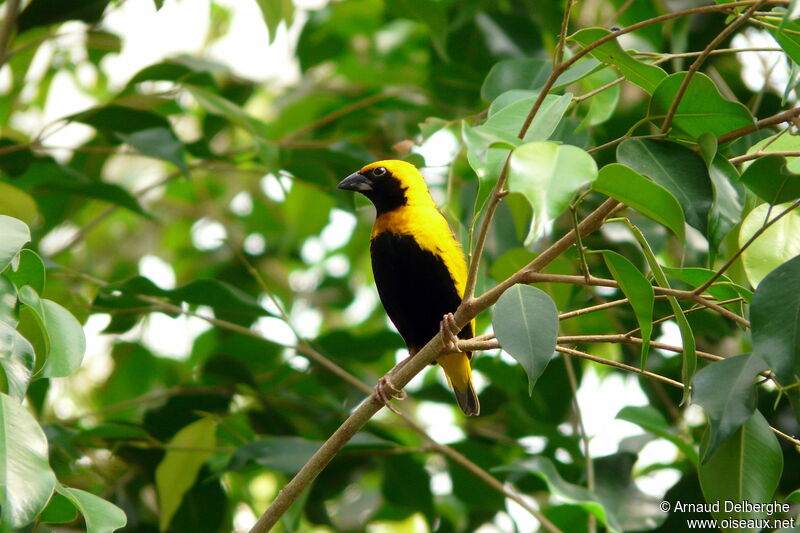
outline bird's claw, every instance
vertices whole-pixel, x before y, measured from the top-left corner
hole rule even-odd
[[[391,403],[391,399],[396,398],[402,400],[406,399],[407,395],[405,391],[401,389],[397,389],[390,380],[390,379],[384,376],[380,378],[375,388],[375,394],[379,401],[392,411],[399,414],[399,412]]]
[[[440,332],[443,344],[443,353],[448,353],[459,352],[458,343],[459,339],[457,335],[460,331],[455,322],[455,319],[453,313],[448,313],[443,316],[443,318],[440,324]]]

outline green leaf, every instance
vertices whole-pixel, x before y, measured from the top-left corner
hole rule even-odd
[[[382,466],[383,480],[381,488],[381,493],[386,502],[402,509],[408,513],[422,513],[431,521],[435,518],[433,495],[431,491],[431,475],[427,472],[424,462],[413,455],[404,454],[402,455],[389,455],[381,460]],[[398,486],[403,487],[405,490],[396,490]]]
[[[619,284],[621,290],[629,300],[637,319],[641,332],[642,344],[640,365],[643,370],[646,364],[652,330],[654,296],[654,290],[651,284],[643,274],[625,257],[613,251],[606,250],[602,252],[607,266],[613,277]]]
[[[51,300],[43,299],[28,285],[19,290],[19,301],[32,311],[40,327],[46,346],[46,352],[41,368],[37,372],[37,377],[65,377],[71,375],[79,368],[83,358],[86,346],[86,341],[82,327],[75,317],[67,310]]]
[[[20,220],[4,215],[0,215],[0,272],[4,270],[8,265],[17,255],[25,244],[31,240],[30,231],[27,225]]]
[[[672,443],[683,452],[684,455],[696,466],[699,462],[698,454],[694,446],[687,442],[679,436],[674,434],[668,423],[657,409],[649,405],[643,406],[627,406],[620,410],[616,417],[618,419],[633,423],[651,433]]]
[[[749,281],[755,288],[772,271],[795,256],[800,255],[800,209],[795,209],[774,223],[755,240],[742,254],[742,262]],[[742,223],[739,234],[739,245],[743,246],[763,225],[771,206],[763,204],[750,211]],[[770,217],[774,217],[779,213],[788,208],[791,204],[781,204],[772,208]]]
[[[800,136],[796,135],[776,133],[757,142],[747,149],[747,154],[759,152],[788,151],[800,151]],[[785,157],[787,164],[787,170],[794,174],[800,174],[800,157],[790,157]],[[742,168],[745,170],[757,160],[743,162]]]
[[[254,463],[266,469],[291,475],[296,474],[319,449],[324,442],[305,439],[298,437],[265,437],[247,443],[238,448],[231,458],[228,466],[229,470],[242,470]],[[393,444],[366,433],[358,433],[346,444],[345,449],[356,449],[363,450],[392,448]]]
[[[706,283],[710,278],[716,274],[716,271],[699,267],[688,267],[680,268],[662,267],[667,276],[680,280],[688,284],[694,289]],[[736,298],[742,296],[748,303],[752,298],[752,294],[749,290],[734,283],[727,276],[722,275],[709,287],[705,290],[719,300],[726,300]]]
[[[263,19],[267,26],[269,34],[269,44],[273,43],[276,37],[278,27],[281,21],[285,21],[287,27],[291,24],[294,13],[294,3],[290,0],[257,0],[257,4],[261,10]]]
[[[683,310],[675,297],[668,294],[666,298],[669,303],[680,331],[683,349],[682,380],[684,385],[682,403],[689,399],[690,386],[695,373],[697,362],[696,346],[693,332]],[[665,288],[671,288],[664,272],[649,244],[639,229],[631,225],[631,229],[640,244],[658,286]]]
[[[591,51],[590,55],[603,62],[618,68],[620,72],[626,79],[642,88],[649,93],[653,93],[656,88],[667,76],[665,71],[659,67],[641,62],[635,59],[622,49],[616,39],[603,44]],[[567,38],[576,42],[585,48],[611,33],[610,31],[602,28],[587,28],[579,31]]]
[[[720,445],[744,424],[752,415],[756,407],[756,397],[755,380],[759,373],[767,369],[767,364],[757,354],[741,354],[713,363],[700,370],[694,378],[692,397],[693,402],[702,406],[709,420],[709,437],[706,441],[702,461],[706,462]]]
[[[522,142],[512,135],[507,134],[486,125],[474,127],[469,126],[463,120],[461,133],[467,152],[467,159],[478,178],[479,188],[476,200],[476,213],[479,212],[497,182],[503,166],[509,154],[509,150],[518,145]]]
[[[111,533],[124,527],[128,523],[125,513],[117,506],[91,493],[78,489],[66,487],[58,483],[55,490],[69,500],[79,509],[85,520],[87,533]]]
[[[710,133],[717,137],[734,130],[754,124],[754,120],[748,108],[741,103],[728,100],[723,97],[712,80],[705,74],[697,72],[692,78],[675,112],[672,125],[673,129],[686,134],[689,138],[696,139],[705,133]],[[649,115],[653,121],[661,122],[677,97],[677,93],[687,73],[679,72],[664,78],[653,93],[650,104]]]
[[[389,10],[398,16],[405,18],[410,18],[418,21],[427,27],[434,47],[439,56],[445,60],[448,58],[447,49],[447,44],[448,26],[447,15],[444,4],[436,1],[424,0],[396,0],[388,4]]]
[[[195,99],[200,107],[209,113],[223,117],[235,124],[252,133],[263,129],[254,118],[249,115],[238,105],[232,101],[221,96],[207,89],[191,85],[187,85],[186,89]]]
[[[34,521],[36,517],[46,506],[54,489],[56,479],[48,460],[48,444],[45,434],[34,417],[16,400],[4,394],[0,394],[0,532],[7,532],[19,529]]]
[[[37,205],[34,199],[27,193],[14,186],[4,182],[0,182],[0,215],[6,215],[21,220],[30,226],[36,221],[39,215]]]
[[[321,446],[321,442],[304,439],[297,437],[268,437],[246,443],[238,449],[231,458],[229,466],[230,470],[239,470],[253,462],[267,469],[291,475],[296,474]]]
[[[117,54],[121,52],[122,48],[122,41],[119,36],[109,32],[101,30],[93,30],[87,32],[86,39],[86,47],[88,58],[94,65],[98,65],[103,58],[110,54]]]
[[[774,205],[789,202],[800,198],[800,175],[796,174],[789,170],[786,158],[778,155],[769,155],[759,158],[746,168],[741,177],[741,182],[750,190],[766,202]]]
[[[597,180],[592,184],[592,188],[631,207],[668,228],[683,241],[685,237],[684,232],[685,222],[682,207],[671,193],[657,183],[646,178],[632,169],[622,164],[612,163],[600,169]]]
[[[649,178],[670,192],[677,200],[682,207],[688,224],[706,234],[708,226],[709,213],[713,200],[713,192],[706,166],[701,157],[687,148],[674,143],[644,139],[630,139],[621,143],[617,150],[617,160]]]
[[[41,522],[50,524],[57,523],[59,524],[73,522],[78,516],[78,511],[75,505],[68,499],[57,492],[52,495],[50,502],[41,514]]]
[[[171,131],[170,123],[166,118],[154,112],[115,104],[95,107],[66,118],[86,124],[101,132],[110,140],[118,139],[114,134],[131,134],[139,131],[159,128],[163,128]]]
[[[209,279],[199,279],[172,290],[163,289],[157,286],[148,278],[137,276],[129,279],[109,284],[103,287],[96,301],[98,305],[116,308],[125,308],[133,305],[141,306],[143,302],[134,296],[141,295],[170,298],[175,301],[181,301],[194,305],[207,305],[218,311],[224,311],[241,315],[255,316],[268,314],[255,299],[248,294],[229,284],[221,281]]]
[[[36,158],[30,148],[27,144],[20,143],[8,138],[0,138],[0,171],[10,177],[15,177],[23,174]]]
[[[585,116],[578,129],[581,130],[586,127],[601,124],[605,122],[611,118],[617,106],[621,92],[621,87],[619,83],[596,94],[589,99],[589,108]],[[614,81],[617,77],[615,73],[610,69],[602,69],[583,78],[581,82],[588,92],[601,88]]]
[[[518,147],[512,152],[509,165],[508,188],[510,192],[521,193],[530,203],[533,209],[533,217],[526,244],[532,243],[541,233],[547,223],[561,214],[568,206],[574,195],[582,186],[595,180],[597,176],[597,167],[595,161],[586,151],[571,145],[560,145],[553,142],[531,142]]]
[[[61,191],[70,194],[92,198],[108,202],[125,208],[133,212],[152,219],[153,217],[144,210],[136,198],[128,191],[120,185],[108,183],[60,183],[52,182],[46,184],[47,188],[52,191]]]
[[[626,0],[611,0],[612,5],[616,11],[618,24],[622,26],[628,26],[638,22],[650,19],[663,14],[664,5],[648,2],[640,2],[626,3]],[[633,32],[632,35],[644,37],[657,50],[662,49],[664,41],[663,29],[661,25],[652,25],[640,29]],[[674,34],[676,28],[672,28],[673,35],[669,35],[674,42],[676,37]],[[620,12],[620,9],[625,5],[628,7]],[[672,53],[676,53],[679,50],[675,50],[673,45]]]
[[[174,164],[183,172],[185,176],[188,176],[189,170],[184,158],[183,149],[183,143],[180,142],[171,129],[158,127],[136,131],[129,134],[119,133],[115,136],[144,155],[166,161]]]
[[[22,33],[32,28],[54,24],[72,20],[79,20],[91,24],[100,21],[109,0],[60,0],[56,8],[51,0],[32,0],[19,15],[17,19],[17,32]]]
[[[597,71],[605,69],[606,72],[611,72],[611,69],[606,69],[602,63],[593,57],[585,56],[570,67],[557,78],[550,92],[557,92],[572,84],[583,80]]]
[[[5,275],[14,285],[18,290],[26,285],[30,285],[38,294],[44,293],[46,273],[44,263],[37,253],[29,249],[24,249],[19,253],[17,265],[12,264],[12,268],[7,271]]]
[[[529,394],[532,394],[534,385],[548,364],[555,350],[558,327],[558,313],[552,299],[544,292],[534,287],[523,285],[515,285],[506,291],[495,304],[492,321],[494,332],[503,349],[521,364],[528,377]]]
[[[149,217],[133,195],[120,185],[95,181],[72,168],[63,166],[51,158],[42,158],[29,167],[25,175],[21,177],[19,181],[25,181],[27,185],[26,189],[35,196],[39,197],[56,196],[63,193],[106,201],[126,208],[136,213]],[[59,198],[58,202],[63,202],[63,198]]]
[[[481,88],[481,97],[484,101],[491,102],[507,91],[514,90],[538,90],[544,85],[552,69],[552,64],[549,60],[538,58],[515,58],[501,61],[493,66],[486,77]]]
[[[162,62],[147,66],[135,74],[128,82],[125,92],[131,91],[136,84],[146,81],[158,80],[192,84],[203,87],[214,87],[216,83],[212,75],[213,70],[207,65],[202,65],[193,58],[182,57],[178,56]],[[207,68],[197,68],[204,66]]]
[[[0,321],[0,366],[4,372],[8,395],[21,402],[24,398],[31,379],[35,361],[35,356],[33,347],[20,333],[4,322]]]
[[[778,27],[768,29],[780,46],[792,60],[796,64],[800,64],[800,25],[795,20],[791,20],[788,16],[783,16],[781,23]]]
[[[572,93],[567,93],[563,95],[547,95],[543,101],[536,115],[524,135],[523,141],[528,142],[549,140],[572,101]],[[534,94],[501,106],[494,106],[486,123],[478,128],[490,128],[495,132],[503,132],[506,141],[509,135],[516,136],[523,126],[526,119],[538,97],[538,93]],[[505,94],[497,98],[505,101]]]
[[[167,530],[173,516],[178,509],[185,494],[194,484],[199,470],[211,455],[216,444],[217,423],[211,418],[203,418],[192,423],[178,431],[168,444],[167,451],[164,457],[157,467],[155,473],[156,485],[160,510],[159,526],[162,532]]]
[[[540,478],[547,484],[550,494],[557,496],[561,500],[578,505],[598,518],[601,523],[605,524],[609,532],[618,532],[622,530],[618,523],[617,518],[606,509],[598,496],[581,486],[570,483],[564,480],[550,459],[543,457],[532,457],[503,466],[494,468],[491,471],[500,472],[516,472],[530,474]]]
[[[742,189],[739,175],[735,167],[723,156],[717,153],[717,140],[711,133],[704,133],[699,140],[700,152],[707,166],[713,194],[712,204],[709,211],[708,228],[708,239],[712,250],[718,250],[724,238],[741,219],[742,207]],[[713,253],[710,262],[713,263]]]
[[[594,459],[595,485],[594,491],[608,513],[616,518],[616,522],[623,531],[638,531],[649,530],[664,522],[668,515],[659,506],[660,500],[641,491],[632,477],[633,467],[637,459],[637,454],[625,451]]]
[[[749,420],[731,437],[722,444],[706,463],[699,466],[699,480],[706,502],[768,502],[772,500],[783,470],[783,455],[776,437],[760,412],[755,412]],[[735,511],[725,512],[725,506],[721,504],[719,513],[713,513],[718,520],[729,518],[741,519],[754,518],[764,518],[766,512]],[[757,531],[761,529],[726,529],[730,532]]]
[[[750,310],[752,333],[753,352],[767,362],[772,370],[783,385],[790,385],[800,379],[800,291],[794,289],[800,287],[800,256],[788,261],[774,270],[762,280],[755,292]]]
[[[531,262],[536,257],[536,253],[521,247],[509,249],[494,260],[489,270],[489,274],[496,282],[501,282]]]

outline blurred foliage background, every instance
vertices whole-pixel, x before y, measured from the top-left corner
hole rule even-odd
[[[508,90],[537,90],[548,76],[564,13],[564,1],[345,0],[340,2],[137,0],[5,0],[0,38],[0,212],[25,224],[3,219],[0,300],[4,432],[0,429],[0,454],[23,471],[0,467],[3,531],[247,531],[280,489],[366,395],[318,361],[321,355],[370,386],[406,354],[376,297],[367,256],[372,207],[334,188],[339,180],[374,159],[405,158],[420,166],[457,236],[467,244],[474,228],[481,164],[470,158],[481,150],[474,130]],[[738,498],[797,501],[799,458],[791,443],[764,429],[767,423],[789,435],[798,434],[798,419],[777,385],[751,386],[761,367],[750,365],[732,403],[741,409],[723,432],[749,450],[699,466],[698,449],[709,422],[702,409],[665,384],[578,359],[553,358],[529,395],[526,374],[514,359],[494,349],[474,358],[482,415],[469,421],[459,414],[438,368],[414,379],[403,407],[436,442],[449,445],[526,498],[562,531],[682,531],[692,514],[663,513],[657,502],[718,500],[733,481],[700,482],[745,462],[734,474],[760,490]],[[684,242],[648,210],[624,212],[642,231],[676,288],[694,288],[709,277],[688,268],[718,268],[740,248],[740,224],[754,208],[765,217],[764,196],[743,187],[736,167],[707,167],[693,151],[702,132],[720,135],[793,107],[797,44],[791,12],[770,11],[773,2],[716,47],[761,50],[710,55],[701,69],[721,96],[704,102],[705,86],[686,100],[716,111],[720,97],[743,104],[698,132],[692,123],[682,122],[663,146],[628,139],[627,151],[604,145],[621,137],[658,134],[658,92],[631,81],[655,60],[667,74],[682,71],[745,7],[669,19],[619,38],[631,55],[586,59],[556,91],[572,93],[545,138],[591,151],[598,167],[619,161],[647,175],[642,148],[675,173],[688,225]],[[384,410],[359,433],[283,519],[285,531],[453,532],[534,531],[538,521]],[[513,193],[502,201],[490,231],[478,281],[478,293],[509,276],[572,226],[569,210],[542,223],[543,237],[525,246],[533,210],[524,196]],[[766,274],[798,254],[796,211],[788,216],[763,247],[728,268],[721,300],[747,297]],[[621,27],[703,2],[590,0],[576,2],[569,29]],[[726,356],[751,352],[747,328],[706,309],[686,314],[699,350]],[[618,335],[639,326],[633,309],[620,306],[561,321],[561,335]],[[562,313],[625,297],[618,288],[540,283]],[[590,250],[615,250],[647,273],[640,247],[622,224],[610,224],[583,241]],[[799,149],[792,128],[778,123],[739,137],[718,152],[733,159],[781,130],[771,149],[789,153]],[[709,173],[733,170],[733,212],[710,230],[706,218],[723,193],[710,193]],[[569,344],[596,356],[638,366],[641,347],[620,343]],[[646,368],[680,382],[683,356],[652,348]],[[548,266],[548,274],[582,274],[575,247]],[[654,323],[652,339],[681,346],[678,324],[669,320]],[[586,256],[594,276],[619,279],[598,253]],[[604,194],[584,188],[579,220],[604,200]],[[755,180],[792,170],[792,157],[756,174]],[[665,299],[655,300],[654,319],[673,313]],[[598,37],[570,40],[566,58]],[[712,376],[709,388],[730,391],[728,377]],[[588,433],[593,476],[588,473],[581,426]],[[492,312],[478,316],[478,332],[491,331]],[[779,285],[772,293],[798,294],[797,285]],[[797,200],[792,194],[772,197],[771,205]],[[737,300],[726,307],[739,315],[748,307]]]

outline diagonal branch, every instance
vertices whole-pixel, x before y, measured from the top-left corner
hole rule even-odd
[[[392,409],[394,413],[402,418],[406,425],[422,436],[428,442],[428,447],[448,457],[457,463],[504,496],[514,501],[526,510],[535,518],[551,533],[564,533],[538,510],[532,506],[518,494],[508,488],[478,465],[452,447],[437,442],[430,437],[424,428],[405,412],[399,409]],[[366,394],[371,395],[374,389],[338,365],[312,346],[310,342],[303,338],[292,323],[288,314],[268,286],[259,272],[243,254],[237,246],[229,246],[260,287],[268,296],[279,310],[281,317],[297,338],[297,350]],[[264,339],[260,335],[254,334],[254,336]]]

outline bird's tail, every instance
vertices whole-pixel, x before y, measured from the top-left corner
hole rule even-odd
[[[472,374],[470,365],[469,354],[463,353],[451,353],[440,356],[437,360],[444,370],[447,377],[448,381],[453,388],[457,402],[461,410],[468,416],[478,415],[480,411],[480,404],[472,382]]]

